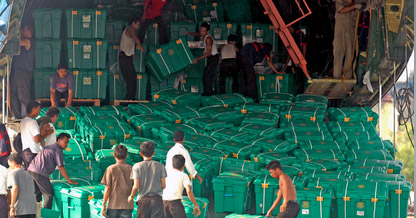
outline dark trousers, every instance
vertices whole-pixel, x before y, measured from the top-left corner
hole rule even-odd
[[[257,97],[257,83],[253,65],[248,61],[246,57],[242,56],[241,59],[241,69],[240,74],[241,72],[240,79],[240,91],[242,95],[248,96],[252,98],[256,101],[258,100]]]
[[[44,208],[52,209],[52,205],[53,195],[54,194],[52,185],[48,177],[38,174],[34,172],[28,171],[32,176],[35,182],[35,192],[37,200],[37,202],[41,202],[42,200],[42,195],[43,193],[44,201]]]
[[[106,214],[107,214],[107,218],[132,218],[132,215],[133,209],[107,209]]]
[[[159,218],[164,217],[164,211],[162,197],[159,195],[156,195],[152,196],[148,196],[144,197],[137,202],[137,218]]]
[[[294,75],[295,83],[297,86],[297,94],[303,94],[304,92],[304,86],[305,86],[304,82],[306,77],[305,77],[304,73],[301,68],[292,66],[288,66],[286,70],[286,73],[293,73]]]
[[[164,206],[165,218],[181,218],[186,217],[186,213],[183,205],[180,199],[176,200],[168,201],[163,201]]]
[[[27,169],[34,158],[36,157],[37,153],[32,153],[30,149],[28,148],[26,148],[26,149],[22,151],[22,157],[24,165],[24,168]]]
[[[26,115],[26,105],[32,100],[31,93],[32,85],[33,71],[23,72],[17,72],[13,71],[10,76],[10,103],[11,109],[15,118],[19,119],[23,119]]]
[[[8,155],[1,156],[0,159],[0,165],[1,165],[7,168],[9,167],[7,160],[7,159],[10,154],[6,154]]]
[[[223,59],[220,66],[220,70],[219,87],[220,94],[225,94],[225,81],[228,76],[230,76],[233,78],[232,91],[233,93],[239,91],[238,84],[239,78],[238,80],[239,74],[239,67],[236,59]]]
[[[216,74],[216,70],[219,62],[219,55],[214,55],[216,56],[209,56],[207,59],[207,64],[204,70],[203,77],[204,88],[204,92],[203,95],[208,96],[214,95],[215,93],[213,89],[214,79]]]
[[[166,34],[166,27],[163,23],[162,20],[163,22],[162,16],[159,16],[152,19],[145,19],[145,20],[141,25],[138,37],[141,43],[145,42],[144,41],[145,36],[146,32],[147,29],[150,24],[156,23],[158,24],[159,40],[159,44],[163,44],[167,43]]]
[[[133,61],[134,56],[127,56],[124,52],[120,52],[119,57],[119,63],[122,74],[125,81],[126,81],[127,89],[126,99],[129,100],[134,100],[136,95],[137,83],[136,85],[137,78],[135,69]]]
[[[26,215],[23,215],[15,216],[15,218],[36,218],[36,214],[30,214]]]
[[[277,218],[296,218],[300,210],[300,208],[299,204],[291,201],[288,201],[287,206],[285,211],[279,213],[276,217]]]
[[[62,106],[60,105],[60,101],[63,97],[65,99],[65,103],[64,103],[65,105],[68,101],[68,90],[64,92],[60,92],[56,90],[55,93],[55,98],[54,100],[57,106]]]
[[[8,218],[8,205],[7,196],[5,195],[0,195],[0,218]]]

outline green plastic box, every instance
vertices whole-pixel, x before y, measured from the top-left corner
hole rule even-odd
[[[230,108],[222,106],[223,105],[214,105],[212,106],[206,106],[199,108],[199,111],[203,114],[217,119],[222,121],[231,123],[236,126],[240,125],[245,116],[245,115],[237,111],[231,110]]]
[[[350,180],[353,178],[353,174],[349,172],[343,171],[332,171],[334,170],[328,171],[326,170],[324,171],[320,169],[316,169],[318,170],[305,171],[304,176],[311,178],[315,178],[334,179],[339,179]]]
[[[69,184],[66,180],[52,180],[51,182],[53,189],[54,193],[52,206],[52,210],[59,211],[60,217],[64,218],[63,213],[63,208],[61,190],[64,188],[70,188],[80,186],[85,186],[90,185],[92,184],[88,181],[83,179],[77,178],[72,178],[70,179],[76,181],[80,184],[76,185]]]
[[[210,25],[210,35],[217,41],[225,41],[227,40],[229,35],[231,34],[238,35],[237,31],[239,26],[238,25],[237,23],[223,22],[211,22]]]
[[[349,181],[339,182],[337,185],[336,194],[338,210],[338,218],[363,217],[383,217],[386,204],[386,201],[388,197],[388,188],[386,182],[377,182],[361,180],[362,181]]]
[[[387,173],[394,174],[401,174],[401,172],[403,168],[403,162],[399,161],[383,160],[376,160],[365,158],[367,159],[362,159],[356,160],[353,164],[353,166],[377,166],[384,167],[387,169]]]
[[[81,99],[106,99],[107,95],[108,71],[106,70],[80,70],[82,71],[75,70],[71,70],[74,75],[74,98]]]
[[[183,36],[185,36],[185,32],[196,32],[197,26],[198,25],[194,22],[171,22],[169,24],[170,40],[175,40],[179,39]],[[186,36],[187,41],[194,41],[195,38],[192,36]]]
[[[196,93],[181,91],[183,90],[179,90],[172,88],[167,88],[169,89],[160,90],[156,92],[152,93],[153,102],[154,101],[160,101],[160,100],[168,102],[174,105],[185,106],[190,106],[199,107],[200,103],[201,95]]]
[[[131,115],[140,114],[149,114],[153,113],[157,110],[159,110],[163,108],[173,108],[173,106],[165,101],[159,101],[155,102],[151,102],[134,104],[129,104],[128,107],[129,112]]]
[[[265,43],[269,43],[272,44],[273,48],[272,52],[277,52],[278,49],[279,39],[274,26],[271,24],[249,23],[241,23],[241,32],[243,45],[253,42]]]
[[[388,160],[392,161],[394,160],[393,158],[387,151],[383,150],[350,150],[345,154],[346,160],[347,162],[351,163],[355,161],[356,160],[372,159],[377,160]]]
[[[108,90],[109,88],[108,99],[111,101],[117,100],[121,100],[125,99],[126,95],[126,89],[127,89],[125,81],[122,75],[120,74],[115,74],[109,73],[109,77],[108,82],[109,83]]]
[[[406,179],[404,175],[400,174],[393,174],[375,173],[357,173],[356,176],[357,179],[365,180],[380,181],[405,181]]]
[[[160,116],[169,122],[174,123],[186,123],[182,121],[184,121],[189,119],[201,117],[201,116],[197,109],[193,107],[184,105],[182,106],[175,106],[171,109],[169,108],[165,108],[163,109],[159,112]]]
[[[335,160],[330,159],[326,159],[322,158],[323,159],[309,160],[310,161],[306,160],[305,162],[295,162],[293,165],[293,166],[300,167],[307,170],[313,170],[322,171],[335,170],[340,167],[342,167],[342,161],[341,163]]]
[[[355,173],[353,174],[362,173],[387,173],[387,171],[386,167],[380,166],[364,166],[348,165],[348,167],[345,167],[341,170],[348,172]]]
[[[240,132],[245,132],[257,135],[259,137],[263,137],[275,139],[283,139],[283,135],[284,131],[283,129],[279,129],[273,126],[262,125],[264,124],[260,122],[257,122],[260,124],[255,124],[257,123],[253,121],[255,120],[249,118],[250,121],[243,120],[243,122],[242,126],[238,127]],[[272,123],[272,121],[269,122]]]
[[[251,156],[252,160],[258,162],[260,165],[260,167],[264,167],[265,166],[269,163],[274,160],[278,160],[279,161],[281,165],[287,165],[291,166],[297,159],[294,157],[289,156],[287,153],[282,153],[271,151],[273,152],[265,152],[258,154],[251,154]]]
[[[352,130],[345,131],[339,132],[341,133],[334,134],[334,138],[335,138],[339,141],[352,141],[356,140],[361,141],[370,141],[381,140],[377,133],[375,129],[373,130],[371,130],[364,132],[350,131]]]
[[[157,49],[149,52],[146,59],[146,64],[149,68],[155,77],[160,83],[163,79],[170,75],[180,71],[184,69],[192,63],[194,58],[188,46],[186,39],[182,38],[175,41],[172,41],[166,44],[162,45]]]
[[[201,212],[200,218],[206,218],[208,213],[208,210],[209,200],[205,198],[200,197],[196,197],[196,199],[197,203],[200,208]],[[196,217],[194,213],[193,215],[194,207],[194,206],[188,197],[184,196],[182,198],[182,203],[185,208],[185,213],[186,211],[187,218],[194,218]]]
[[[88,164],[83,163],[83,159],[76,159],[74,163],[70,163],[66,157],[65,160],[65,164],[68,166],[72,166],[70,167],[66,167],[67,172],[69,177],[72,178],[76,178],[83,179],[91,183],[92,184],[97,184],[101,181],[102,177],[102,174],[100,169],[98,165],[99,164],[95,162],[95,160],[88,160],[86,163]],[[65,178],[61,175],[61,174],[57,168],[49,177],[50,179],[55,180],[61,180]],[[93,156],[91,155],[92,159],[93,159]]]
[[[197,23],[202,21],[211,22],[211,21],[218,22],[223,22],[224,20],[224,9],[222,3],[223,2],[213,2],[211,3],[205,3],[190,5],[186,5],[185,8],[185,13],[188,19],[191,20],[195,21]]]
[[[248,0],[224,0],[223,3],[225,14],[229,21],[234,22],[251,22],[252,20],[251,10],[250,5],[250,1]]]
[[[298,149],[294,151],[294,156],[301,160],[309,161],[310,160],[316,160],[325,159],[332,160],[341,161],[345,160],[345,157],[342,151],[337,149],[326,149],[318,150],[302,149]]]
[[[322,95],[303,94],[299,94],[301,95],[297,95],[295,99],[295,104],[299,106],[308,107],[319,107],[326,108],[328,104],[328,100],[326,96]]]
[[[97,39],[68,39],[66,42],[67,55],[68,61],[68,67],[74,69],[106,69],[106,57],[108,46],[107,40]]]
[[[242,122],[242,125],[249,124],[259,124],[264,126],[273,127],[277,127],[277,126],[279,122],[279,115],[277,114],[266,112],[251,112],[253,113],[248,113]]]
[[[114,20],[107,20],[105,23],[105,39],[110,43],[119,44],[123,32],[128,26],[128,22],[122,20],[118,20],[112,19]]]
[[[195,159],[204,159],[221,160],[228,157],[229,155],[225,152],[221,150],[213,148],[207,147],[199,147],[201,148],[196,148],[192,151],[190,152],[190,156]]]
[[[85,115],[106,116],[124,117],[128,114],[127,113],[124,108],[125,107],[120,105],[118,106],[110,106],[106,105],[108,106],[81,106],[79,109],[79,111],[83,113]]]
[[[298,217],[307,217],[314,218],[316,217],[329,218],[330,216],[332,199],[334,195],[332,189],[318,188],[310,188],[305,187],[305,188],[296,188],[298,203],[299,201],[300,211]]]
[[[281,123],[280,121],[280,128],[282,128],[288,130],[297,129],[295,130],[312,131],[321,131],[323,130],[328,131],[328,127],[327,127],[326,123],[322,122],[290,122],[292,121],[286,122],[288,120],[284,119]]]
[[[145,67],[146,59],[146,55],[149,49],[149,46],[146,44],[142,44],[142,48],[144,49],[144,52],[138,49],[140,47],[136,46],[135,55],[135,59],[134,57],[133,61],[135,68],[136,72],[141,73],[146,73],[146,65]]]
[[[289,130],[286,130],[284,134],[284,139],[292,142],[299,143],[300,141],[311,140],[326,141],[330,141],[334,140],[331,134],[327,130],[317,131],[306,131],[299,129],[293,129]]]
[[[409,181],[405,181],[403,182],[387,182],[388,187],[389,191],[388,196],[389,194],[386,205],[384,214],[384,218],[396,217],[399,218],[406,218],[407,216],[407,203],[409,199],[410,195],[409,196],[411,189],[412,191],[412,185]]]
[[[253,182],[255,178],[252,174],[248,173],[240,172],[225,172],[213,179],[213,183],[215,206],[215,212],[219,213],[226,212],[245,213],[251,206],[251,199],[253,196]]]
[[[95,125],[90,128],[87,133],[88,139],[87,137],[92,152],[102,149],[109,149],[114,145],[124,141],[136,135],[136,131],[131,128],[127,123],[122,123],[118,124],[114,124],[106,125]]]
[[[281,153],[285,153],[286,152],[291,153],[294,149],[298,148],[298,145],[296,143],[287,141],[286,140],[270,139],[272,138],[261,137],[263,138],[259,138],[253,141],[252,145],[261,147],[262,148],[262,152],[266,152],[273,151]]]
[[[34,94],[36,99],[41,98],[50,98],[50,78],[55,72],[56,74],[56,70],[50,69],[35,69],[34,72]]]
[[[239,105],[247,103],[253,103],[254,101],[250,98],[238,93],[234,93],[230,94],[216,95],[204,97],[201,98],[201,102],[203,107],[207,106],[220,105],[231,108],[237,105]]]
[[[80,158],[83,160],[87,160],[89,155],[87,150],[88,144],[82,143],[75,139],[69,139],[68,147],[64,150],[63,149],[63,153],[64,157],[69,157]]]
[[[154,128],[166,125],[168,124],[166,121],[159,116],[154,114],[140,114],[138,115],[134,115],[127,118],[127,122],[136,128],[138,135],[143,137],[150,138],[152,137],[151,129]]]
[[[346,107],[344,108],[328,108],[328,116],[331,121],[346,122],[371,122],[375,125],[377,125],[378,119],[378,114],[372,111],[372,109],[368,107]]]
[[[256,154],[261,152],[261,148],[256,146],[246,144],[242,142],[224,140],[214,144],[213,148],[221,150],[237,159],[248,160],[250,160],[250,155],[252,154]]]
[[[79,111],[77,114],[78,118],[77,123],[77,130],[80,134],[82,139],[85,141],[87,141],[89,137],[89,129],[90,129],[95,125],[101,126],[110,125],[117,125],[120,123],[124,123],[124,122],[119,116],[107,114],[108,115],[102,115],[100,116],[96,115],[92,115],[89,113],[81,114]]]
[[[256,202],[255,211],[256,209],[256,214],[267,214],[268,211],[276,199],[277,195],[277,193],[279,190],[279,180],[274,178],[267,174],[263,176],[258,176],[254,182],[253,181],[254,186],[255,198]],[[280,202],[280,204],[272,211],[272,215],[275,216],[279,214],[279,209],[282,202]]]
[[[203,117],[197,117],[191,118],[184,122],[187,124],[189,124],[198,128],[202,131],[200,132],[210,132],[223,128],[232,128],[233,126],[233,124],[229,122],[219,121],[221,120],[214,118],[205,116]]]
[[[156,128],[152,128],[151,130],[153,138],[154,139],[160,140],[162,142],[168,142],[173,140],[174,131],[175,132],[179,130],[184,131],[186,139],[187,135],[197,133],[197,132],[196,128],[186,124],[172,124],[170,125],[163,126]]]
[[[330,121],[328,124],[329,130],[333,133],[341,132],[344,131],[348,131],[365,132],[375,127],[369,122],[346,122]]]
[[[58,39],[60,38],[61,22],[62,10],[60,9],[44,8],[40,8],[33,10],[33,15],[35,31],[35,38],[38,39],[42,39],[49,38]]]
[[[42,208],[41,211],[41,216],[42,218],[46,217],[51,218],[61,218],[62,216],[60,212],[60,211],[48,209],[49,208]]]
[[[76,127],[77,114],[75,113],[77,112],[75,108],[71,107],[63,108],[65,107],[58,107],[58,108],[60,111],[57,121],[54,125],[55,129],[59,130],[62,129],[66,129],[64,130],[71,129],[75,129]],[[48,109],[49,108],[42,108],[39,114],[39,117],[44,116],[45,116]]]
[[[259,98],[263,97],[264,94],[272,92],[273,93],[283,93],[296,94],[297,89],[295,85],[294,84],[294,74],[268,74],[260,75],[261,74],[257,75],[257,84],[258,94]]]
[[[60,62],[61,53],[62,41],[59,39],[36,39],[35,60],[35,68],[38,69],[50,68],[53,69],[57,68],[57,67]]]
[[[63,217],[90,217],[90,205],[88,204],[89,200],[95,199],[99,199],[103,197],[103,193],[105,186],[101,185],[95,186],[83,186],[72,188],[63,188],[61,191],[63,206]]]
[[[375,150],[382,149],[387,150],[392,156],[395,152],[394,151],[395,149],[393,143],[389,140],[385,140],[367,141],[359,141],[357,140],[353,141],[349,141],[347,144],[350,150]]]
[[[66,15],[67,27],[67,38],[91,39],[96,38],[101,38],[101,39],[105,38],[105,34],[107,14],[107,9],[77,9],[74,8],[65,10]]]
[[[186,142],[189,144],[200,147],[206,146],[210,147],[208,146],[215,144],[217,141],[218,143],[217,139],[214,138],[204,134],[192,134],[186,138]]]
[[[288,107],[292,106],[292,103],[294,99],[294,97],[292,94],[284,93],[268,92],[270,93],[263,93],[263,97],[262,97],[260,102],[264,104],[272,104],[280,106],[288,106]]]
[[[244,103],[244,104],[234,108],[234,110],[240,111],[241,113],[245,114],[253,112],[265,112],[279,114],[279,109],[281,108],[277,105],[264,103]]]
[[[296,106],[285,106],[280,108],[280,120],[282,121],[291,122],[307,122],[305,121],[314,122],[319,122],[323,123],[326,116],[326,109],[322,108],[323,107],[304,106],[300,106],[294,105]]]
[[[299,148],[304,149],[338,149],[343,151],[347,151],[348,149],[344,142],[339,142],[332,140],[325,141],[317,140],[308,140],[306,141],[299,141]]]
[[[250,173],[256,172],[259,168],[259,164],[257,162],[253,161],[240,159],[230,158],[222,158],[220,162],[220,164],[219,173],[231,171],[236,171]]]
[[[114,68],[121,72],[119,69],[118,64],[119,46],[119,44],[109,43],[106,45],[108,46],[107,51],[107,65],[109,68],[110,69]]]
[[[248,133],[240,132],[236,129],[218,129],[220,130],[216,130],[211,133],[210,136],[227,141],[232,141],[238,143],[235,145],[240,144],[244,144],[246,145],[252,141],[255,136]],[[215,148],[215,145],[212,146]]]
[[[194,160],[193,162],[195,169],[198,173],[198,175],[202,178],[203,182],[201,183],[195,178],[191,178],[192,186],[192,190],[196,198],[197,197],[207,197],[213,193],[212,180],[217,176],[218,176],[219,171],[218,170],[220,162],[218,161],[214,161],[211,159],[202,159],[198,160]],[[202,212],[202,207],[201,210]]]

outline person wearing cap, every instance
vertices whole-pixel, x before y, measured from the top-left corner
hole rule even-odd
[[[50,95],[51,107],[55,107],[59,106],[60,102],[60,101],[63,97],[65,100],[65,107],[70,107],[72,104],[73,97],[74,83],[73,75],[72,74],[68,74],[68,68],[66,64],[62,63],[61,62],[58,66],[57,72],[50,77]]]
[[[176,155],[180,154],[181,155],[185,158],[185,167],[187,171],[191,176],[193,178],[197,178],[200,183],[202,183],[202,179],[198,174],[198,173],[195,169],[194,165],[188,151],[183,145],[184,141],[185,141],[184,132],[179,130],[174,133],[174,140],[176,144],[168,151],[166,161],[166,170],[168,175],[169,175],[174,171],[172,163],[172,158]]]
[[[256,101],[258,100],[257,91],[256,74],[254,70],[254,65],[261,62],[265,59],[272,70],[276,73],[278,72],[272,61],[271,55],[272,47],[271,43],[263,43],[253,42],[245,45],[240,49],[239,54],[241,58],[240,92],[244,95],[252,98]]]
[[[221,60],[220,69],[219,88],[220,94],[225,94],[225,83],[226,77],[231,76],[232,76],[233,80],[232,87],[232,92],[238,92],[238,75],[239,67],[237,61],[237,52],[239,51],[236,45],[237,40],[237,36],[233,34],[229,34],[227,41],[227,44],[223,45],[221,48]]]

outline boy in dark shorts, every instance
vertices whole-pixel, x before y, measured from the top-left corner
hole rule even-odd
[[[130,177],[132,169],[132,166],[126,163],[126,159],[128,154],[127,149],[124,145],[119,145],[114,148],[114,156],[116,163],[112,165],[107,168],[103,177],[100,183],[106,186],[104,192],[102,211],[101,212],[104,217],[111,218],[131,218],[134,207],[133,202],[127,202],[129,196],[133,185],[133,181]],[[108,201],[108,205],[106,206],[107,201]]]
[[[164,166],[159,162],[152,160],[152,157],[155,153],[154,143],[147,141],[140,144],[140,154],[143,158],[143,161],[135,164],[133,167],[131,178],[134,182],[133,188],[129,197],[128,198],[128,203],[132,202],[138,191],[137,200],[137,218],[159,218],[164,217],[163,203],[162,198],[162,192],[166,185],[165,181],[166,175],[166,171]]]
[[[300,210],[300,207],[297,201],[296,189],[293,185],[290,177],[282,171],[282,167],[279,161],[273,159],[266,167],[272,177],[279,180],[279,190],[277,194],[277,198],[276,199],[267,213],[266,217],[271,217],[272,212],[278,205],[283,197],[283,202],[280,208],[280,212],[276,218],[296,218]]]
[[[186,217],[185,209],[181,201],[182,197],[183,189],[185,188],[188,196],[194,206],[194,212],[197,218],[201,213],[201,212],[191,188],[192,184],[187,174],[183,172],[185,165],[185,158],[181,155],[175,155],[172,159],[173,171],[171,171],[166,179],[166,187],[163,192],[163,201],[165,214],[165,218],[179,218]]]

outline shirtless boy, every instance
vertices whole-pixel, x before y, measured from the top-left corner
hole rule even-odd
[[[271,217],[272,212],[279,204],[283,197],[283,202],[280,208],[280,212],[276,218],[296,218],[300,210],[300,207],[297,201],[296,190],[292,183],[291,178],[287,174],[283,173],[281,164],[276,160],[272,160],[266,167],[272,177],[279,180],[279,190],[277,194],[277,198],[276,199],[267,213],[266,217]]]

